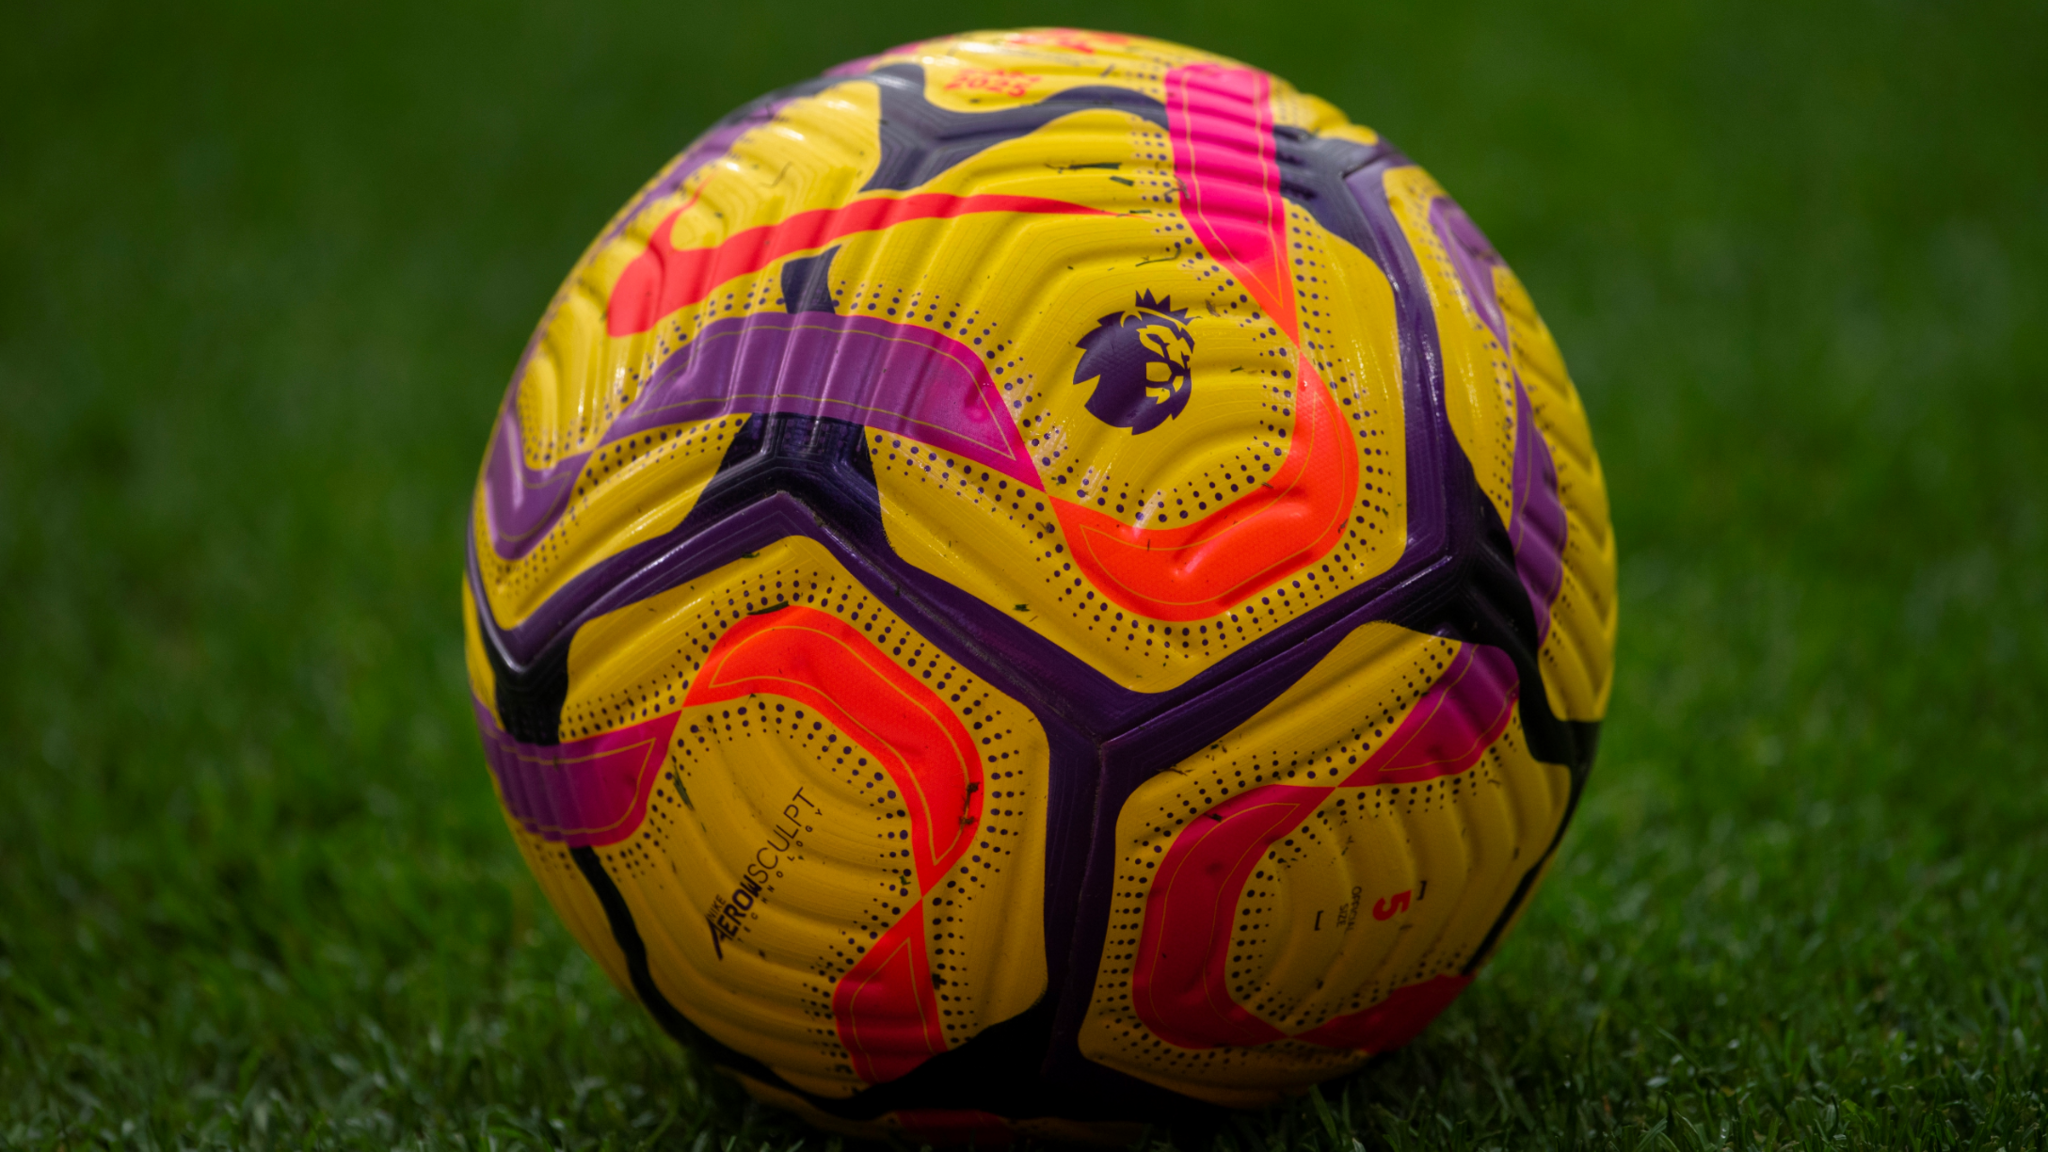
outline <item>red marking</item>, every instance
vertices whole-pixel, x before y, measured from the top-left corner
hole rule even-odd
[[[831,613],[795,605],[771,613],[743,618],[723,635],[707,657],[683,702],[688,705],[718,703],[761,692],[789,699],[812,709],[863,749],[886,771],[904,800],[912,826],[911,848],[921,890],[937,882],[969,846],[980,816],[982,767],[972,735],[930,687],[896,664],[856,628]]]
[[[896,785],[911,823],[910,843],[920,896],[905,899],[906,910],[835,984],[832,1005],[838,1032],[857,1074],[870,1085],[896,1079],[946,1047],[926,952],[923,897],[966,851],[980,822],[982,766],[973,737],[937,693],[884,654],[863,632],[835,615],[802,605],[740,619],[715,643],[684,699],[687,705],[713,704],[765,693],[800,703],[865,751]]]
[[[802,251],[820,248],[851,234],[885,229],[905,222],[991,212],[1045,214],[1105,215],[1101,210],[1068,202],[1030,196],[922,193],[899,197],[871,197],[836,207],[801,211],[775,223],[746,229],[713,246],[682,249],[673,246],[673,228],[685,209],[679,208],[655,227],[647,247],[629,264],[612,289],[607,318],[607,332],[614,337],[649,331],[664,316],[703,300],[725,281],[760,270],[777,260]]]
[[[1445,671],[1404,718],[1392,736],[1343,782],[1344,786],[1411,783],[1460,773],[1471,768],[1505,730],[1513,713],[1519,680],[1511,659],[1500,649],[1464,643]]]
[[[1157,1037],[1180,1047],[1251,1046],[1285,1038],[1282,1032],[1237,1004],[1228,989],[1228,961],[1236,911],[1244,886],[1269,847],[1304,821],[1332,789],[1274,784],[1256,788],[1226,801],[1193,821],[1173,840],[1151,883],[1131,985],[1135,1013]]]
[[[1284,1032],[1239,1004],[1231,993],[1230,949],[1244,888],[1270,847],[1299,828],[1336,789],[1452,775],[1470,768],[1505,729],[1511,715],[1517,681],[1513,662],[1498,649],[1466,643],[1380,751],[1340,785],[1267,784],[1232,797],[1192,820],[1174,836],[1149,886],[1132,977],[1133,1010],[1156,1037],[1180,1048],[1247,1047],[1288,1038]],[[1378,1005],[1292,1037],[1309,1043],[1380,1051],[1406,1043],[1470,981],[1464,977],[1442,977],[1399,990]],[[1372,911],[1376,920],[1388,919],[1411,906],[1409,891],[1376,901]]]
[[[1419,983],[1399,988],[1379,1003],[1356,1013],[1340,1016],[1293,1038],[1322,1046],[1381,1054],[1407,1045],[1471,983],[1472,977],[1460,975],[1440,975]]]
[[[947,1047],[930,976],[921,903],[912,905],[898,922],[889,928],[835,985],[832,1004],[839,1037],[849,1054],[856,1074],[871,1085],[899,1078]]]
[[[1307,360],[1302,358],[1296,392],[1294,439],[1270,482],[1190,524],[1172,528],[1137,528],[1087,505],[1053,498],[1053,507],[1073,548],[1074,561],[1097,589],[1125,609],[1161,620],[1195,620],[1225,612],[1270,582],[1319,558],[1339,541],[1357,493],[1358,460],[1351,436],[1335,400]]]

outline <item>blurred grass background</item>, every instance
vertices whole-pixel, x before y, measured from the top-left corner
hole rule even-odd
[[[1499,962],[1421,1041],[1362,1076],[1224,1130],[1217,1147],[2041,1147],[2044,1127],[2048,846],[2048,428],[2043,324],[2048,250],[2048,14],[2040,4],[1362,4],[904,3],[885,8],[763,1],[739,5],[45,5],[10,10],[0,61],[0,1146],[787,1148],[807,1138],[674,1048],[586,962],[530,883],[498,817],[464,702],[457,608],[464,504],[505,377],[555,283],[602,221],[664,160],[728,107],[850,56],[961,27],[1060,22],[1161,35],[1229,53],[1286,76],[1388,134],[1454,191],[1530,285],[1575,369],[1608,471],[1623,558],[1621,669],[1600,763],[1560,865]]]

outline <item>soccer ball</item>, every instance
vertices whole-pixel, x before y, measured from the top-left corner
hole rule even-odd
[[[1588,769],[1610,685],[1616,564],[1602,479],[1579,398],[1523,286],[1440,186],[1377,135],[1262,71],[1170,43],[1070,29],[946,37],[856,61],[745,106],[698,139],[615,216],[567,277],[513,373],[474,495],[464,609],[474,708],[498,796],[526,861],[572,932],[622,990],[760,1097],[836,1129],[922,1138],[1127,1137],[1133,1123],[1270,1103],[1406,1043],[1463,990],[1513,925],[1551,861]]]

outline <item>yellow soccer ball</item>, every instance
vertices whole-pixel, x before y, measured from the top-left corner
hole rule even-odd
[[[1615,555],[1599,464],[1560,354],[1519,281],[1442,188],[1376,134],[1259,70],[1170,43],[1067,29],[964,35],[900,47],[763,98],[719,122],[631,199],[570,272],[514,372],[474,495],[464,610],[474,710],[507,822],[553,906],[613,981],[758,1096],[840,1130],[942,1139],[1128,1135],[1132,1123],[1272,1102],[1407,1042],[1465,987],[1511,927],[1549,864],[1585,777],[1608,695],[1615,620]]]

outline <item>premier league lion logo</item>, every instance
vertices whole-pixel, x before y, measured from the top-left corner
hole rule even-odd
[[[1146,433],[1182,411],[1191,396],[1189,365],[1193,348],[1185,311],[1172,310],[1170,298],[1155,299],[1149,291],[1140,291],[1132,307],[1100,318],[1099,325],[1077,341],[1084,353],[1076,367],[1073,381],[1078,385],[1094,384],[1095,390],[1085,404],[1090,413],[1107,424],[1128,428],[1135,434]]]

